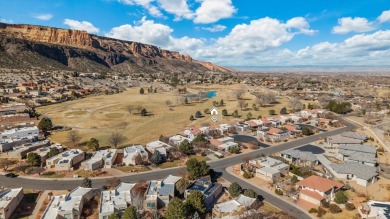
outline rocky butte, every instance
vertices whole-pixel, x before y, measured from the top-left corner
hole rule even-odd
[[[184,72],[188,71],[195,72],[213,71],[224,72],[231,72],[232,70],[227,68],[215,65],[211,63],[194,60],[188,55],[183,55],[179,53],[162,49],[156,46],[135,42],[120,40],[89,34],[85,31],[63,29],[41,26],[18,24],[10,24],[0,23],[0,67],[12,68],[16,66],[29,67],[63,69],[69,69],[88,72],[93,71],[139,72],[141,70],[154,72],[158,71],[171,72]]]

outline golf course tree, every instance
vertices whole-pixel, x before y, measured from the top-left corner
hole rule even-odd
[[[144,88],[140,88],[140,91],[139,91],[141,95],[145,93]]]
[[[96,151],[99,147],[99,141],[97,139],[93,138],[91,138],[87,143],[87,147],[92,150]]]
[[[53,125],[51,119],[47,117],[43,117],[45,118],[42,118],[38,124],[38,128],[44,132],[48,132],[47,131],[52,129]]]

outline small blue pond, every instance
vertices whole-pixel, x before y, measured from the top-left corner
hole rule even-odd
[[[208,92],[207,93],[207,98],[212,98],[217,96],[217,92],[215,91],[210,91]]]

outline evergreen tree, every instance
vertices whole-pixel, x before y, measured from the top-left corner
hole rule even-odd
[[[164,216],[165,216],[166,219],[186,219],[187,217],[188,212],[187,207],[181,200],[175,197],[175,198],[172,199],[168,205],[167,211],[166,211]]]
[[[234,182],[233,182],[228,189],[229,194],[234,198],[240,195],[241,193],[242,195],[243,190],[241,186],[238,183]]]
[[[145,93],[144,88],[141,88],[139,92],[140,92],[141,95]]]
[[[99,141],[97,139],[93,138],[92,138],[87,142],[87,146],[88,148],[96,151],[99,147]]]
[[[28,163],[33,166],[39,166],[41,163],[41,157],[36,153],[29,153],[27,156],[27,163]]]
[[[79,186],[86,188],[92,188],[92,180],[87,177],[86,176],[83,180],[81,185]]]
[[[192,144],[187,141],[189,140],[185,140],[181,142],[179,146],[179,150],[183,153],[187,155],[188,155],[192,152],[193,148]]]
[[[38,124],[38,128],[45,132],[52,129],[53,125],[51,119],[46,117],[45,117],[43,118],[42,118]]]
[[[121,218],[122,219],[141,219],[141,215],[137,212],[137,210],[135,206],[130,205],[130,206],[126,208]]]
[[[60,151],[57,147],[53,147],[51,148],[50,149],[50,150],[47,155],[47,158],[50,158],[60,153]]]
[[[157,165],[163,163],[164,161],[164,156],[157,150],[156,149],[151,157],[151,162]]]
[[[196,191],[192,191],[187,197],[186,202],[191,209],[202,214],[205,213],[206,209],[205,204],[205,198],[202,192],[198,190],[194,190]]]

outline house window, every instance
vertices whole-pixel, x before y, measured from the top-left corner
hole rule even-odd
[[[155,203],[153,202],[148,202],[147,204],[147,208],[155,208]]]

